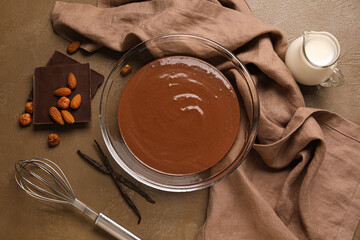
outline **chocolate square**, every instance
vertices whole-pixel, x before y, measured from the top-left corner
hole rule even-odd
[[[46,66],[60,65],[69,64],[75,64],[79,63],[79,62],[57,51],[55,51],[51,58],[49,60]],[[95,95],[96,91],[101,84],[102,84],[104,80],[104,76],[93,70],[91,70],[91,97],[93,97]]]
[[[49,115],[49,108],[53,106],[57,107],[57,102],[60,97],[54,95],[53,91],[62,87],[67,87],[67,79],[70,72],[74,74],[77,80],[77,86],[68,97],[71,100],[76,94],[80,93],[82,102],[79,108],[76,110],[67,109],[74,115],[75,123],[88,122],[91,120],[91,96],[90,89],[91,85],[90,80],[90,69],[89,64],[68,64],[64,65],[59,65],[35,68],[33,83],[33,124],[53,124],[54,122]]]
[[[79,63],[79,62],[61,53],[62,52],[55,51],[51,57],[46,65],[47,66],[61,65],[68,64],[75,64]],[[96,92],[96,91],[104,81],[104,76],[97,72],[91,69],[91,80],[90,78],[91,84],[91,98],[93,98]],[[33,101],[33,91],[32,88],[29,94],[29,101]]]

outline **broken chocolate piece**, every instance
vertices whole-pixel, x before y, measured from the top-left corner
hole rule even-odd
[[[54,51],[54,52],[52,56],[49,60],[46,66],[62,65],[69,64],[79,64],[79,62],[68,56],[57,51]],[[91,70],[91,96],[92,98],[95,94],[99,86],[103,83],[104,79],[104,76],[97,72],[93,70]],[[28,97],[30,101],[31,100],[33,99],[33,91],[32,89]]]
[[[89,64],[69,64],[65,65],[59,65],[36,68],[34,72],[33,87],[33,103],[34,107],[33,120],[33,124],[54,124],[48,113],[48,109],[53,106],[57,106],[59,98],[53,94],[53,91],[58,88],[63,87],[67,85],[67,77],[70,71],[77,77],[78,83],[77,88],[73,91],[69,97],[71,100],[76,94],[81,94],[82,98],[82,103],[80,108],[71,112],[75,120],[75,123],[88,122],[91,120],[90,81],[90,69]]]
[[[68,64],[75,64],[80,63],[75,60],[57,51],[55,51],[53,55],[50,59],[47,64],[47,66],[59,65]],[[96,91],[101,84],[102,84],[104,80],[104,76],[97,72],[93,70],[91,70],[91,97],[93,97],[95,95]]]

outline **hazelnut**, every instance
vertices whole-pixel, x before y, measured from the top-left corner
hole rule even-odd
[[[48,136],[48,142],[49,146],[55,146],[59,144],[60,143],[60,139],[58,135],[54,133],[50,134]]]
[[[62,109],[67,109],[69,107],[70,103],[70,99],[64,96],[60,98],[57,103],[57,106]]]
[[[27,102],[25,105],[25,109],[27,113],[32,114],[33,114],[33,102]]]
[[[31,124],[31,115],[29,113],[25,113],[21,115],[19,119],[19,122],[21,126],[27,126]]]
[[[124,65],[124,66],[121,70],[120,72],[122,76],[124,76],[130,73],[132,69],[133,68],[129,65],[128,64]]]

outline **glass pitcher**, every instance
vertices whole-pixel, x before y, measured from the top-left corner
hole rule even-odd
[[[322,31],[305,31],[302,36],[299,37],[290,43],[285,56],[285,63],[292,73],[296,81],[304,85],[312,86],[321,84],[320,85],[324,87],[334,87],[342,85],[344,81],[344,77],[340,69],[336,67],[340,54],[340,46],[338,40],[330,33]]]

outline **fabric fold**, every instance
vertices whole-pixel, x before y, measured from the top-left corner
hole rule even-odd
[[[170,0],[172,1],[154,0],[156,1],[133,2],[126,4],[115,4],[116,7],[110,8],[100,8],[87,4],[56,2],[52,11],[51,19],[55,31],[66,39],[74,41],[80,38],[86,38],[86,45],[82,44],[82,48],[89,51],[93,51],[99,45],[107,47],[117,51],[125,51],[144,40],[161,35],[175,33],[185,33],[197,35],[211,39],[225,46],[230,50],[235,50],[235,47],[239,47],[248,42],[253,38],[268,33],[273,35],[276,49],[283,49],[277,44],[284,44],[285,38],[282,42],[275,40],[283,38],[281,31],[263,23],[252,15],[248,13],[243,13],[229,8],[225,8],[218,4],[208,1],[180,1]],[[110,6],[104,1],[99,1],[100,6]],[[237,31],[228,32],[229,28]],[[256,28],[256,33],[251,30]]]
[[[198,235],[198,239],[216,239],[220,237],[231,236],[227,239],[351,239],[358,223],[360,211],[359,178],[358,156],[360,144],[359,126],[352,123],[331,112],[317,109],[299,108],[286,129],[288,135],[276,142],[268,144],[256,144],[246,160],[237,171],[221,182],[213,186],[210,195],[207,220]],[[275,219],[269,213],[274,213]]]

